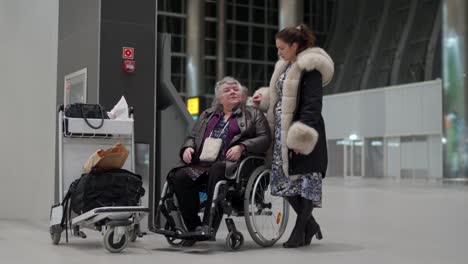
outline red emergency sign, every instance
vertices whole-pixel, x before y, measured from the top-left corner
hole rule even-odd
[[[125,59],[134,59],[134,48],[130,47],[123,47],[122,50],[122,58]]]

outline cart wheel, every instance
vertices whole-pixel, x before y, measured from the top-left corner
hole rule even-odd
[[[51,236],[52,242],[54,245],[58,245],[60,241],[61,237],[61,232],[57,232],[55,230],[52,234],[51,232]]]
[[[226,238],[226,246],[232,250],[236,250],[240,249],[243,244],[244,240],[243,234],[237,231],[230,231]]]
[[[137,238],[137,233],[135,229],[133,229],[129,231],[129,238],[130,242],[135,242]]]
[[[113,238],[114,240],[114,227],[110,227],[106,232],[103,239],[105,248],[110,252],[113,253],[117,253],[121,252],[127,245],[128,243],[128,239],[129,235],[127,230],[121,238],[119,242],[115,243],[114,244]]]
[[[134,225],[132,229],[129,232],[129,239],[131,242],[135,242],[138,236],[138,234],[140,231],[138,223],[137,225]]]

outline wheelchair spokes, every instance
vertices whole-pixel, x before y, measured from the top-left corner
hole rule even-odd
[[[285,200],[281,197],[272,196],[270,186],[270,171],[264,170],[255,177],[253,177],[247,186],[246,193],[250,195],[247,206],[249,213],[246,217],[247,222],[247,226],[254,240],[261,246],[271,246],[281,237],[285,230],[287,224],[288,214],[288,206]]]
[[[204,193],[199,193],[201,205],[200,210],[206,206],[210,207],[210,217],[208,226],[214,226],[213,219],[217,209],[227,215],[226,222],[229,234],[225,241],[230,249],[237,250],[242,246],[243,236],[236,228],[230,216],[243,216],[246,221],[248,231],[253,240],[260,246],[267,247],[274,245],[281,237],[286,229],[289,213],[289,205],[283,198],[271,195],[270,178],[270,171],[263,163],[263,159],[256,158],[246,159],[237,170],[235,179],[221,181],[216,184],[213,194],[213,203],[208,204]],[[175,246],[182,245],[198,240],[215,240],[217,230],[210,228],[207,234],[201,233],[202,237],[198,236],[200,231],[188,232],[179,209],[177,198],[171,186],[172,182],[168,180],[165,185],[156,211],[156,228],[152,229],[153,232],[164,235],[170,244]],[[253,162],[259,160],[251,167],[247,161]],[[242,164],[247,167],[242,170]]]

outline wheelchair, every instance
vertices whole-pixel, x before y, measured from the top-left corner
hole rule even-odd
[[[151,231],[165,236],[168,243],[173,246],[190,246],[201,240],[216,241],[217,228],[213,228],[213,219],[217,209],[226,215],[225,221],[229,232],[226,238],[226,246],[232,250],[238,250],[242,247],[244,240],[243,234],[237,229],[231,216],[244,217],[248,231],[253,240],[260,246],[265,247],[273,246],[281,237],[285,231],[289,215],[289,205],[284,198],[271,195],[270,182],[270,171],[265,165],[265,158],[257,156],[249,156],[241,160],[236,171],[231,179],[219,181],[216,185],[212,205],[200,202],[200,211],[206,206],[210,206],[210,213],[209,230],[202,233],[202,239],[199,234],[194,237],[193,232],[188,232],[183,222],[182,216],[178,208],[176,195],[171,187],[170,180],[165,182],[157,208],[155,218],[156,227]]]

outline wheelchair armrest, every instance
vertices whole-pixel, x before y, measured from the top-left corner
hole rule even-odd
[[[236,183],[239,183],[241,176],[242,169],[246,163],[254,161],[256,160],[264,164],[266,159],[264,155],[254,154],[256,155],[249,155],[245,157],[245,158],[241,160],[236,171],[231,179],[236,180]]]
[[[243,158],[248,158],[250,157],[262,159],[265,159],[266,155],[264,154],[260,154],[256,153],[246,152],[245,157]]]

